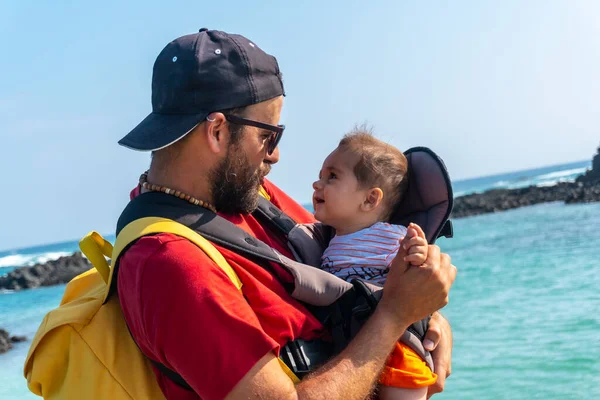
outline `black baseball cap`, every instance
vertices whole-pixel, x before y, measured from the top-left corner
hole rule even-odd
[[[197,33],[180,37],[169,43],[161,52],[154,63],[152,82],[152,112],[137,126],[119,141],[120,145],[139,151],[152,151],[164,148],[182,138],[201,122],[212,112],[256,104],[278,96],[285,95],[280,71],[276,58],[264,52],[255,43],[240,35],[203,28]]]

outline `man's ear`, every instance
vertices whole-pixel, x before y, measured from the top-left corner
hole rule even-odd
[[[379,188],[372,188],[367,191],[365,199],[361,207],[365,211],[371,211],[379,207],[379,206],[383,200],[383,195],[384,197],[383,191]]]
[[[205,122],[205,133],[209,149],[214,153],[219,153],[226,150],[229,137],[229,128],[225,116],[221,113],[210,113]]]

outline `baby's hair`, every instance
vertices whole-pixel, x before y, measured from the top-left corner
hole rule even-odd
[[[383,201],[384,209],[382,219],[387,221],[401,201],[408,186],[408,165],[406,157],[400,150],[374,137],[370,128],[364,125],[357,126],[343,137],[338,146],[341,149],[358,156],[358,161],[354,168],[354,173],[361,188],[372,187],[379,187],[384,193]]]

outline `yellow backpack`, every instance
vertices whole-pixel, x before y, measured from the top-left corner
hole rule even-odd
[[[128,245],[142,236],[160,232],[172,233],[186,238],[203,250],[226,273],[239,290],[243,285],[231,267],[215,247],[196,232],[172,220],[154,217],[137,219],[126,226],[117,237],[114,247],[96,232],[91,232],[80,241],[80,248],[95,268],[78,276],[67,284],[60,306],[46,315],[34,338],[25,362],[24,373],[30,391],[46,399],[164,399],[148,359],[141,352],[131,336],[123,317],[118,297],[113,295],[105,303],[112,278],[112,270],[105,257],[110,258],[114,262]],[[299,380],[280,359],[281,366],[294,382]]]

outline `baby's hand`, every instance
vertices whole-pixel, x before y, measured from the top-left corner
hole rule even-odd
[[[408,255],[404,257],[404,261],[410,262],[414,266],[419,266],[423,264],[427,258],[428,252],[428,244],[424,233],[418,224],[410,223],[407,229],[407,233],[401,244],[407,251]]]

